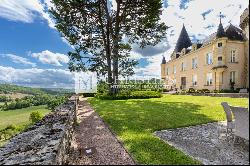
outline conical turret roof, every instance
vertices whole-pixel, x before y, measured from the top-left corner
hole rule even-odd
[[[183,23],[183,26],[179,37],[174,51],[177,53],[178,52],[182,52],[180,51],[184,48],[187,48],[191,46],[192,44],[189,37],[185,27]]]
[[[217,30],[216,37],[217,38],[226,37],[226,34],[224,30],[223,26],[221,22],[221,12],[220,15],[220,23]]]
[[[162,64],[166,64],[166,60],[164,56],[163,55]]]

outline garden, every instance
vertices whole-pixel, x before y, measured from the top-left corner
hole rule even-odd
[[[223,102],[227,102],[232,105],[241,106],[248,106],[248,99],[241,98],[211,97],[204,96],[172,95],[164,95],[160,98],[142,99],[114,100],[102,100],[98,98],[88,98],[88,100],[92,106],[100,115],[113,131],[122,141],[125,147],[133,157],[139,164],[200,164],[199,162],[186,155],[182,152],[167,144],[154,135],[153,132],[161,130],[197,125],[211,122],[222,121],[226,119],[223,109],[220,104]]]

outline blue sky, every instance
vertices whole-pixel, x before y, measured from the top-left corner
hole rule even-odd
[[[68,88],[73,87],[74,83],[73,78],[73,74],[68,71],[67,66],[68,59],[67,52],[73,49],[60,35],[54,26],[54,23],[46,9],[51,6],[50,0],[0,0],[0,83],[10,83],[28,86],[43,87],[59,87]],[[240,15],[248,5],[247,0],[210,0],[208,4],[204,4],[204,0],[164,0],[162,19],[161,20],[171,27],[168,30],[167,38],[154,47],[149,47],[142,51],[137,45],[133,45],[132,58],[139,60],[140,64],[135,69],[137,75],[149,75],[160,76],[160,63],[163,54],[168,59],[174,47],[183,24],[184,22],[190,37],[193,41],[202,40],[211,34],[216,31],[219,21],[219,14],[220,10],[224,14],[223,25],[227,26],[230,22],[238,27]],[[113,5],[115,6],[114,0]]]

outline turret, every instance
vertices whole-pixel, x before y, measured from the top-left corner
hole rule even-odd
[[[216,37],[217,38],[227,37],[226,36],[226,34],[224,30],[223,26],[221,22],[221,18],[222,16],[220,12],[220,23],[217,30]]]
[[[175,52],[177,53],[182,51],[184,49],[182,48],[187,48],[191,46],[192,44],[187,32],[185,27],[183,23],[183,26],[179,37],[174,51]]]

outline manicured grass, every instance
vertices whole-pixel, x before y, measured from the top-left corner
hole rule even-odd
[[[91,104],[109,126],[124,143],[125,147],[139,164],[200,164],[199,162],[192,159],[181,152],[182,151],[177,150],[151,134],[155,131],[172,128],[176,128],[181,127],[201,124],[211,122],[225,120],[225,117],[223,109],[220,104],[223,101],[229,102],[229,104],[237,106],[248,106],[248,99],[225,98],[219,97],[196,96],[174,95],[165,95],[161,98],[147,99],[113,100],[99,100],[95,98],[90,98],[88,99]]]
[[[0,111],[0,130],[3,129],[9,125],[11,125],[11,124],[20,126],[22,125],[26,125],[30,123],[29,119],[30,113],[34,111],[37,111],[43,114],[41,115],[44,115],[50,112],[51,111],[47,109],[46,106],[32,106],[32,107],[20,109],[14,110],[4,111]]]

